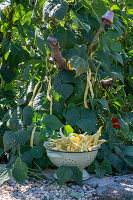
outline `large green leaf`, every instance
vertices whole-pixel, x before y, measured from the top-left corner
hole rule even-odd
[[[119,105],[122,109],[125,105],[125,101],[121,98],[122,99],[118,98],[120,99],[117,98],[115,100],[114,98],[114,102],[118,107]]]
[[[57,39],[59,43],[61,48],[65,49],[67,46],[68,36],[68,32],[65,28],[61,26],[57,26],[56,29],[53,30],[53,34],[56,39]]]
[[[123,82],[124,85],[124,75],[123,77],[122,73],[112,71],[111,73],[112,79],[113,77],[119,79]]]
[[[28,131],[21,129],[23,130],[19,130],[15,133],[16,137],[16,141],[21,145],[24,145],[30,138],[30,133]]]
[[[109,66],[111,63],[112,65],[112,58],[110,54],[110,53],[107,52],[107,50],[102,51],[104,50],[99,50],[98,49],[97,54],[98,59],[102,61],[102,66],[104,62],[104,66],[106,64],[105,68],[106,66],[105,71],[108,65]]]
[[[40,110],[44,110],[49,109],[49,101],[47,99],[46,94],[42,93],[38,93],[40,94],[37,94],[35,98],[33,103],[33,107],[35,111]]]
[[[9,51],[9,47],[10,41],[9,42],[8,38],[4,37],[6,38],[3,38],[2,43],[2,53],[5,54]]]
[[[70,125],[66,125],[64,129],[65,135],[67,136],[74,132],[74,130]]]
[[[25,104],[27,100],[27,95],[25,95],[21,97],[17,100],[17,105],[20,105],[18,106]]]
[[[112,174],[112,168],[110,162],[107,160],[103,160],[100,166],[103,170],[104,169],[107,174]]]
[[[74,88],[73,95],[68,99],[68,103],[74,102],[72,103],[78,104],[83,102],[84,95],[86,84],[86,82],[80,81],[80,82],[76,84]]]
[[[96,124],[97,122],[95,113],[86,109],[83,109],[81,112],[81,119],[76,122],[77,126],[83,130],[89,133],[90,134],[95,131],[96,127]]]
[[[30,125],[32,123],[32,119],[34,114],[33,108],[30,106],[26,106],[23,110],[23,120],[25,125]]]
[[[74,83],[77,81],[77,78],[75,78],[75,74],[71,71],[67,70],[63,70],[61,71],[57,74],[55,78],[55,83],[57,80],[57,84],[59,81],[61,85],[62,82],[63,84]]]
[[[93,41],[94,35],[93,29],[92,29],[87,33],[84,28],[81,32],[83,38],[86,42],[90,42],[91,43]]]
[[[73,56],[72,58],[71,56],[70,63],[72,67],[72,68],[76,70],[76,76],[80,76],[79,75],[84,73],[88,71],[89,65],[89,64],[85,59],[78,56]]]
[[[121,55],[117,52],[113,52],[112,55],[115,59],[117,61],[123,65],[124,63]]]
[[[66,14],[68,9],[68,5],[66,1],[62,0],[48,0],[44,3],[43,8],[43,15],[46,20],[49,17],[53,17],[59,20],[62,20]]]
[[[34,138],[34,144],[37,146],[39,146],[43,144],[44,142],[44,137],[39,131],[35,131]]]
[[[15,7],[15,11],[13,15],[13,24],[16,20],[17,21],[21,19],[24,14],[25,16],[25,11],[23,6],[21,5],[23,4],[19,4]],[[28,2],[27,1],[27,3],[28,3]],[[31,19],[31,16],[30,17]]]
[[[115,145],[114,148],[114,152],[115,150],[116,156],[117,154],[120,158],[124,156],[123,152],[119,146]]]
[[[65,53],[63,51],[63,56],[64,56],[68,49],[75,47],[74,46],[74,44],[79,45],[77,44],[81,44],[81,40],[78,35],[77,35],[75,30],[70,28],[71,27],[62,27],[61,25],[57,25],[56,27],[57,28],[53,30],[53,34],[55,38],[56,37],[62,49],[66,49],[67,49],[67,50],[65,50]]]
[[[63,127],[63,124],[61,122],[56,116],[52,115],[45,115],[41,121],[41,123],[44,123],[42,124],[48,127],[52,130],[57,130]]]
[[[69,195],[73,198],[71,199],[81,199],[85,196],[80,192],[77,192],[76,190],[72,190]]]
[[[107,159],[108,159],[112,166],[120,173],[122,169],[123,165],[123,161],[117,156],[115,155],[117,154],[112,153],[110,154],[109,154]]]
[[[103,108],[109,111],[109,108],[108,103],[106,99],[99,99],[99,102],[102,104]]]
[[[6,181],[8,181],[12,176],[12,169],[9,169],[7,168],[1,171],[0,172],[0,186]]]
[[[63,99],[67,99],[68,98],[72,95],[73,91],[73,85],[71,84],[67,84],[69,83],[73,83],[75,82],[74,77],[74,76],[73,72],[68,72],[64,70],[60,72],[59,72],[57,76],[55,77],[54,82],[54,89],[56,93],[57,93],[63,97]]]
[[[106,172],[105,169],[100,166],[101,167],[99,167],[94,171],[96,171],[96,175],[100,178],[102,178]]]
[[[11,109],[9,110],[8,111],[4,116],[2,120],[2,122],[5,122],[9,120],[12,116],[12,114]]]
[[[101,18],[99,17],[103,17],[101,16],[104,15],[106,13],[107,9],[104,1],[99,0],[97,1],[93,1],[91,5],[93,7],[90,7],[90,12],[93,16],[94,14],[95,19],[97,17]],[[92,8],[93,8],[95,12],[93,12]],[[87,1],[85,1],[89,3],[91,2]]]
[[[117,64],[117,65],[114,64],[110,66],[111,72],[121,73],[122,69],[120,65]]]
[[[115,39],[121,36],[122,34],[115,30],[111,29],[110,28],[107,32],[107,34],[111,39]]]
[[[10,116],[10,118],[7,122],[6,124],[8,128],[14,131],[16,131],[22,129],[23,125],[21,118],[22,112],[21,108],[18,106],[15,110]]]
[[[74,44],[77,45],[81,44],[81,39],[80,39],[78,35],[77,37],[76,31],[75,31],[72,29],[68,29],[67,32],[67,44],[66,48],[69,49],[75,46],[74,45]]]
[[[43,169],[43,168],[47,168],[49,165],[50,164],[52,166],[54,166],[50,161],[48,157],[44,156],[42,157],[41,158],[36,160],[35,163],[36,165],[37,163],[36,168],[36,169],[40,170],[40,168]],[[42,176],[41,177],[47,178],[43,172],[42,171]]]
[[[122,131],[124,135],[128,135],[129,133],[129,126],[127,122],[122,119],[120,120],[121,130]]]
[[[84,44],[80,45],[79,45],[73,48],[67,50],[63,52],[63,55],[68,59],[72,58],[71,57],[75,56],[75,55],[83,58],[86,59],[88,58],[88,54],[86,53],[87,49],[87,46]]]
[[[31,166],[32,162],[32,156],[30,152],[29,151],[25,151],[22,155],[22,162],[24,162],[28,165],[26,166]]]
[[[130,146],[126,147],[126,148],[123,153],[124,155],[131,156],[133,157],[133,146]]]
[[[89,25],[83,21],[83,20],[80,15],[72,10],[71,9],[71,14],[73,18],[74,24],[75,26],[84,28],[88,34],[88,32],[89,32],[91,28],[90,25]]]
[[[0,72],[4,81],[8,83],[9,83],[15,78],[15,74],[16,75],[14,70],[5,63],[3,64],[2,65],[0,69]]]
[[[121,52],[122,52],[122,47],[120,41],[116,40],[117,41],[113,41],[112,40],[111,45],[110,47],[112,51]]]
[[[99,164],[97,160],[95,160],[88,166],[87,171],[91,173],[92,172],[94,172],[98,167],[99,169]]]
[[[13,174],[13,176],[19,184],[23,184],[23,183],[25,180],[27,176],[28,172],[28,168],[26,164],[27,163],[21,162],[20,158],[17,158],[15,162],[15,164],[12,172]]]
[[[4,152],[3,148],[0,148],[0,158]]]
[[[42,157],[43,155],[43,149],[39,146],[34,146],[31,150],[32,157],[37,159]]]
[[[74,166],[71,167],[73,173],[72,178],[75,182],[82,186],[82,177],[83,175],[81,171],[78,167]]]
[[[124,161],[131,167],[133,168],[133,158],[131,157],[124,157]]]
[[[16,137],[14,132],[12,131],[6,131],[4,134],[3,139],[4,151],[8,151],[10,149],[15,145]]]
[[[36,37],[36,42],[37,46],[42,53],[43,53],[43,56],[46,56],[45,41],[42,37]]]
[[[78,108],[73,108],[69,110],[68,110],[66,114],[66,120],[67,124],[71,125],[72,126],[76,125],[76,123],[80,118],[80,109]]]
[[[56,174],[58,178],[59,184],[62,186],[65,182],[70,181],[71,177],[72,179],[73,173],[73,172],[71,168],[66,166],[62,166],[60,167],[56,170]]]
[[[96,126],[96,121],[93,117],[93,119],[89,118],[85,119],[81,119],[76,122],[77,126],[83,130],[84,131],[88,132],[90,134],[95,130]]]
[[[71,95],[73,92],[73,86],[70,84],[63,84],[59,81],[56,81],[54,84],[54,88],[56,92],[60,94],[64,99],[68,99]]]
[[[0,121],[1,119],[3,123],[3,119],[6,113],[3,109],[0,109]]]

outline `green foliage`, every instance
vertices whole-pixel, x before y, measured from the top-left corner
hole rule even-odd
[[[16,134],[16,140],[20,145],[24,145],[30,138],[30,133],[28,131],[21,129],[23,130],[20,130],[16,131],[15,136]]]
[[[84,110],[81,110],[81,119],[76,122],[77,126],[86,132],[90,133],[89,134],[93,132],[95,130],[96,126],[96,117],[95,113],[86,109],[82,109]]]
[[[37,159],[42,157],[43,155],[43,149],[39,146],[35,146],[31,149],[31,153],[32,157]]]
[[[43,14],[45,19],[49,18],[47,17],[52,17],[58,19],[58,20],[62,20],[66,14],[66,13],[68,9],[68,3],[67,5],[66,1],[62,0],[48,0],[44,3],[43,8]]]
[[[57,117],[53,115],[44,115],[43,119],[41,121],[42,125],[43,124],[49,128],[54,131],[54,130],[58,130],[58,129],[62,128],[63,125]]]
[[[66,135],[67,136],[74,132],[74,130],[70,125],[66,125],[64,129],[64,132]]]
[[[118,52],[113,52],[112,55],[115,59],[117,61],[123,65],[123,63],[124,65],[123,60],[121,56]]]
[[[115,2],[111,0],[107,1],[103,0],[84,1],[46,0],[37,1],[36,5],[30,1],[15,0],[2,7],[0,26],[0,90],[0,155],[2,161],[7,152],[9,160],[7,164],[8,168],[13,168],[13,174],[11,173],[12,169],[4,171],[0,175],[2,183],[13,175],[18,182],[22,183],[26,177],[28,172],[28,167],[38,169],[35,163],[41,168],[50,167],[51,163],[46,155],[43,143],[51,137],[57,139],[59,129],[62,128],[67,136],[73,132],[80,134],[86,132],[92,134],[96,132],[99,126],[103,126],[101,138],[106,139],[106,143],[101,145],[97,158],[88,168],[88,172],[94,173],[101,178],[105,174],[123,173],[124,169],[128,170],[128,166],[133,167],[133,148],[132,144],[133,140],[133,80],[133,72],[132,68],[133,58],[133,47],[132,8],[133,4],[131,0]],[[65,61],[71,70],[59,70],[56,61],[53,65],[49,63],[49,59],[52,53],[50,45],[47,39],[50,35],[56,37],[61,48],[60,49]],[[58,170],[59,180],[61,185],[72,179],[81,185],[82,179],[82,174],[76,167],[64,167]],[[94,45],[89,55],[87,51],[90,46],[93,39],[101,24],[101,17],[108,9],[112,9],[115,14],[112,26],[106,25]],[[86,84],[86,75],[89,67],[91,70],[91,81],[94,94],[94,98],[92,99],[89,86],[87,97],[87,102],[88,108],[85,108],[84,99]],[[114,82],[106,85],[102,85],[101,80],[106,80],[113,77]],[[114,128],[112,121],[113,118],[117,118],[120,128]],[[34,86],[39,84],[38,88]]]
[[[12,170],[7,168],[8,169],[1,170],[0,173],[0,186],[5,182],[9,180],[12,176]]]
[[[73,180],[80,185],[82,185],[82,173],[77,167],[73,166],[73,167],[62,166],[60,167],[56,170],[56,174],[58,178],[59,183],[61,186],[65,183],[71,180]]]
[[[107,160],[103,160],[100,166],[102,168],[100,169],[106,170],[104,171],[108,174],[112,174],[112,168],[110,162]]]
[[[72,178],[73,180],[81,186],[82,186],[82,173],[77,167],[73,166],[71,168],[73,173]]]
[[[21,129],[23,125],[22,126],[21,115],[22,111],[20,107],[18,107],[13,111],[15,112],[11,113],[9,119],[6,124],[9,129],[15,131],[20,130]]]
[[[119,172],[121,172],[123,165],[123,161],[117,156],[115,155],[117,154],[111,153],[108,158],[108,159],[113,167]]]
[[[67,124],[70,124],[72,126],[76,125],[76,123],[80,118],[80,112],[79,108],[73,108],[69,110],[66,112],[66,120]]]
[[[124,155],[131,156],[133,156],[133,146],[129,146],[124,150],[123,154],[124,152]]]
[[[25,125],[30,125],[32,122],[32,118],[34,114],[33,109],[32,107],[28,106],[26,106],[23,110],[23,120]]]
[[[82,198],[83,198],[83,195],[80,193],[76,191],[72,191],[71,193],[70,191],[70,196],[77,199]]]
[[[8,151],[9,150],[15,145],[16,137],[14,132],[12,131],[6,131],[4,134],[3,139],[4,151]]]
[[[4,152],[3,148],[0,148],[0,158]]]
[[[79,56],[73,56],[72,58],[71,56],[70,63],[73,69],[75,69],[76,73],[76,76],[78,76],[83,73],[87,72],[88,68],[89,68],[89,64],[88,63],[84,58],[80,58]]]
[[[25,180],[27,176],[28,172],[28,168],[26,164],[27,163],[21,162],[20,158],[17,158],[15,162],[15,163],[12,173],[13,173],[13,177],[15,178],[18,183],[23,184],[23,183]]]
[[[96,170],[96,175],[100,178],[102,178],[104,175],[106,171],[105,170],[105,169],[100,166],[100,168],[99,166]]]
[[[56,172],[58,179],[60,185],[62,186],[65,182],[69,181],[72,177],[73,173],[71,169],[72,168],[70,168],[66,166],[62,166],[56,170]]]
[[[54,88],[55,92],[59,93],[63,99],[67,99],[72,95],[73,91],[73,86],[70,84],[68,83],[74,82],[72,78],[73,77],[74,77],[70,72],[70,76],[70,77],[68,76],[69,74],[65,73],[66,72],[62,73],[64,72],[59,72],[59,74],[55,77],[54,84]]]
[[[99,166],[99,164],[97,160],[93,161],[93,163],[88,167],[87,171],[90,172],[95,172],[98,177],[101,178],[106,174],[112,174],[112,167],[111,163],[107,160],[103,160]]]

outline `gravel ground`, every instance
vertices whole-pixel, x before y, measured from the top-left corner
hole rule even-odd
[[[101,179],[94,177],[93,177],[85,181],[84,182],[83,186],[81,187],[76,184],[70,182],[62,187],[60,187],[54,179],[49,181],[45,179],[41,181],[36,179],[29,179],[25,181],[23,185],[18,184],[14,179],[11,179],[3,184],[0,188],[0,200],[77,200],[75,199],[84,200],[133,200],[133,174],[127,174],[129,175],[117,176],[105,176],[105,177]],[[46,172],[49,177],[55,171],[51,170]]]

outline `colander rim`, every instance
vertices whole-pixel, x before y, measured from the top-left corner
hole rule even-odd
[[[86,153],[98,150],[101,146],[101,145],[98,147],[90,151],[74,152],[63,151],[55,150],[54,150],[48,147],[47,144],[48,143],[50,143],[48,141],[43,144],[43,145],[46,149],[54,152],[67,153]]]

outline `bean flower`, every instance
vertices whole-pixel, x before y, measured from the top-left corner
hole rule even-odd
[[[121,127],[118,122],[118,119],[117,118],[113,118],[112,120],[113,126],[113,128],[117,128],[120,129]]]

